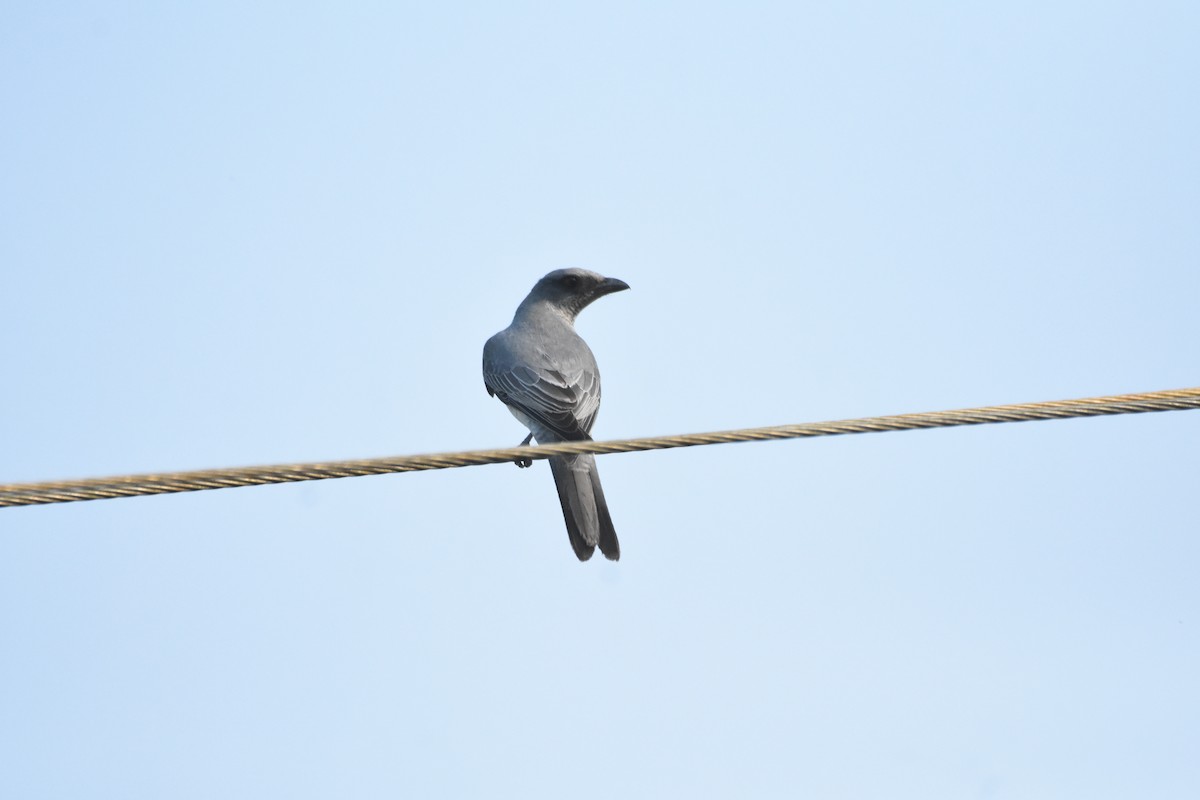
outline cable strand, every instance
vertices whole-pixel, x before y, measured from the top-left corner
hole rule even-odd
[[[751,441],[762,441],[894,431],[1127,414],[1200,408],[1200,387],[1184,389],[1045,402],[1006,405],[678,435],[605,441],[593,441],[342,461],[302,463],[132,475],[62,481],[0,485],[0,508],[195,491],[247,486],[422,471],[511,462],[520,459],[544,459],[555,455],[584,454],[601,455]]]

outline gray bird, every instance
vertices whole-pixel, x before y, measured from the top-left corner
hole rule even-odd
[[[574,329],[575,318],[586,306],[604,295],[630,288],[626,282],[577,268],[552,271],[539,281],[518,308],[510,326],[487,340],[483,353],[483,376],[488,393],[499,398],[531,433],[521,444],[526,445],[534,438],[538,444],[588,440],[599,408],[601,396],[600,376],[592,351]],[[548,458],[556,484],[571,545],[580,561],[590,559],[597,545],[608,559],[619,560],[619,546],[592,454]],[[528,461],[517,466],[531,466]]]

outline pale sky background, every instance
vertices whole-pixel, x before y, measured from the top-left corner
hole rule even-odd
[[[1193,3],[696,4],[5,3],[0,9],[1,482],[515,445],[525,432],[481,384],[480,349],[545,271],[575,265],[622,278],[634,288],[589,307],[579,321],[605,376],[597,438],[651,435],[1196,386],[1200,270],[1200,9]],[[620,564],[574,560],[545,463],[0,510],[0,796],[7,798],[519,797],[1194,798],[1200,795],[1200,539],[1197,520],[1200,412],[1177,413],[605,456],[598,461],[624,552]]]

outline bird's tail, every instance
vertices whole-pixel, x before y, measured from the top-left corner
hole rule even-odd
[[[592,461],[589,472],[599,520],[598,545],[605,557],[613,561],[618,561],[620,557],[620,547],[616,532],[608,509],[596,466],[592,457],[588,456]]]
[[[605,556],[611,560],[619,560],[619,544],[599,479],[594,457],[590,455],[558,456],[549,459],[572,548],[581,561],[589,560],[598,544]]]

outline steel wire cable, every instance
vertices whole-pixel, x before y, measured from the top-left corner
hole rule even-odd
[[[231,468],[0,485],[0,507],[35,505],[371,475],[431,470],[540,459],[569,454],[613,454],[737,442],[776,440],[879,432],[1192,409],[1200,408],[1200,387],[1175,390],[852,419],[645,438],[577,442],[420,455]]]

